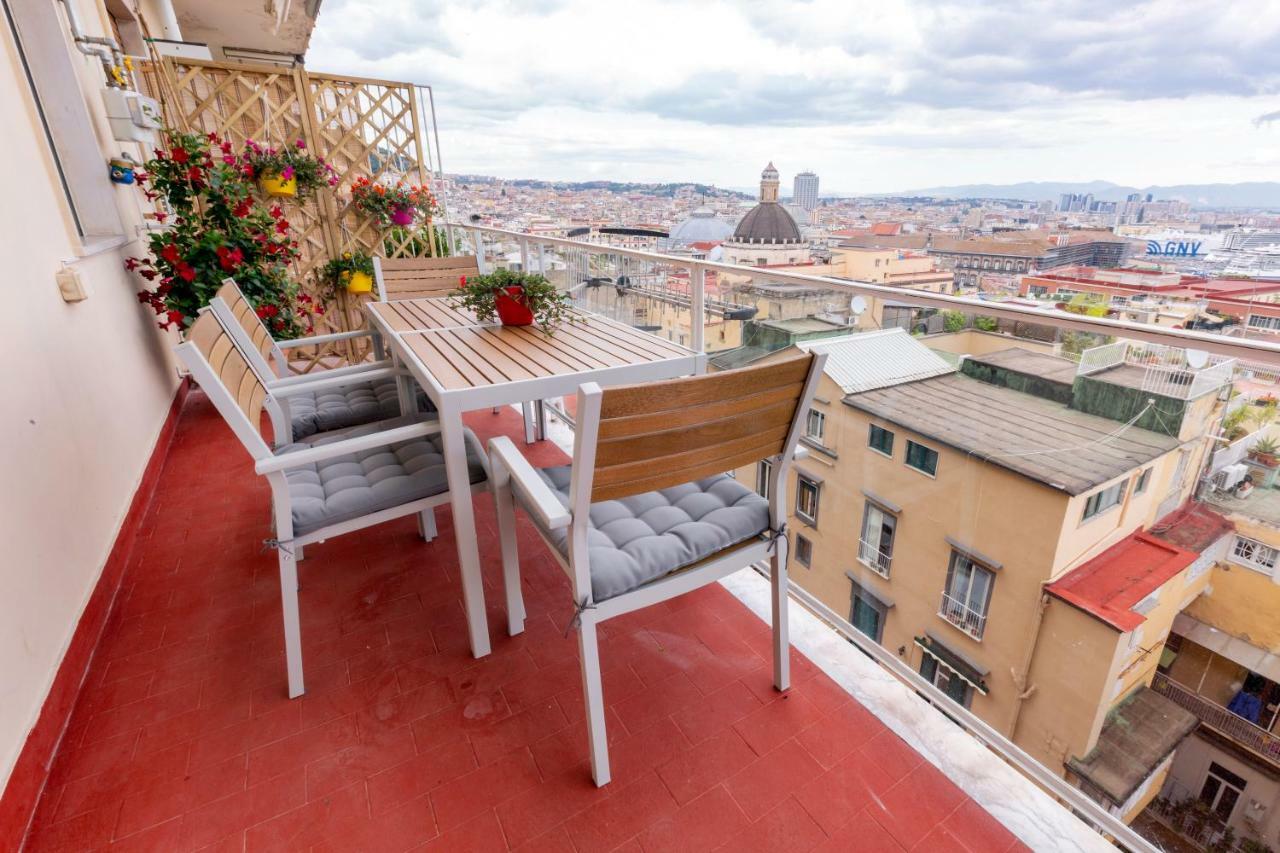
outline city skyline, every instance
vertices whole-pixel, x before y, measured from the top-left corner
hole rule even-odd
[[[1164,1],[1120,9],[1086,0],[1051,11],[999,3],[960,7],[895,3],[854,10],[823,1],[785,6],[715,3],[680,8],[663,2],[634,3],[623,20],[609,10],[562,0],[517,5],[480,3],[329,0],[333,8],[316,29],[308,59],[317,68],[433,85],[447,171],[554,180],[698,180],[735,187],[772,157],[787,175],[808,167],[822,175],[824,186],[845,193],[879,193],[952,183],[1103,179],[1133,185],[1246,181],[1280,167],[1276,146],[1280,59],[1267,49],[1280,29],[1280,4],[1220,4],[1211,16]]]

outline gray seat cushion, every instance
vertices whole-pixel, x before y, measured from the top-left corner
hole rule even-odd
[[[727,474],[723,474],[669,488],[592,504],[587,538],[594,600],[598,602],[635,589],[662,576],[706,558],[727,547],[759,535],[769,529],[769,506],[765,499]],[[540,477],[555,491],[564,506],[569,507],[570,465],[539,470]],[[568,528],[544,532],[557,549],[567,557]]]
[[[301,535],[323,527],[445,492],[448,488],[439,433],[421,438],[351,454],[286,471],[291,497],[294,534]],[[423,415],[370,424],[322,434],[278,448],[277,455],[283,455],[423,420]],[[468,429],[465,433],[470,479],[473,484],[486,480],[482,445]]]
[[[287,398],[288,408],[294,442],[316,434],[398,417],[401,414],[395,378],[361,382],[313,393],[301,393]],[[434,408],[415,382],[419,412],[433,412]]]

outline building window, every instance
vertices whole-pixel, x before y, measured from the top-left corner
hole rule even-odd
[[[819,410],[811,408],[808,413],[806,421],[806,436],[810,439],[820,443],[822,442],[824,436],[825,424],[825,414]]]
[[[811,566],[812,554],[813,547],[811,541],[805,537],[797,534],[795,538],[795,557],[797,562],[807,568]]]
[[[1228,823],[1234,810],[1246,786],[1246,780],[1223,767],[1215,762],[1211,762],[1198,799],[1224,823]]]
[[[927,653],[922,656],[920,674],[941,690],[950,698],[963,707],[969,707],[972,700],[972,687],[948,666]]]
[[[859,550],[859,560],[885,578],[889,576],[896,525],[896,517],[886,512],[869,500],[865,507]]]
[[[799,474],[797,482],[796,515],[808,524],[816,526],[818,511],[820,485],[818,483]]]
[[[1122,481],[1095,493],[1087,498],[1081,521],[1086,521],[1123,502],[1128,481]]]
[[[869,435],[869,445],[872,449],[885,455],[892,457],[893,450],[894,436],[892,432],[873,424],[870,426]]]
[[[1248,318],[1247,325],[1252,328],[1274,331],[1280,330],[1280,317],[1269,317],[1251,314]]]
[[[851,624],[866,636],[878,643],[882,641],[883,630],[888,608],[886,605],[855,582],[851,581],[852,588],[850,620]]]
[[[981,639],[984,633],[995,573],[975,562],[966,554],[953,550],[951,555],[946,584],[939,615],[975,639]]]
[[[770,497],[770,481],[772,469],[772,464],[766,460],[761,460],[758,464],[756,483],[756,492],[767,499]]]
[[[1135,485],[1134,492],[1135,495],[1140,494],[1146,491],[1149,485],[1151,473],[1153,469],[1149,467],[1143,470],[1140,474]]]
[[[1262,572],[1269,575],[1273,573],[1280,555],[1280,551],[1255,540],[1237,535],[1232,548],[1232,561]]]
[[[936,475],[938,455],[936,451],[908,439],[905,460],[906,465],[931,476]]]

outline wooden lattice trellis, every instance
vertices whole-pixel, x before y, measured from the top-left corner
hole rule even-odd
[[[416,89],[412,84],[310,73],[303,68],[164,58],[145,69],[149,88],[162,101],[167,124],[191,132],[215,132],[239,146],[248,138],[267,145],[290,145],[299,139],[336,169],[342,183],[331,190],[322,190],[305,202],[290,201],[288,214],[301,250],[295,272],[304,290],[319,298],[316,270],[343,251],[360,251],[390,257],[436,254],[435,233],[429,221],[416,230],[400,228],[383,229],[351,207],[349,188],[358,177],[400,179],[413,183],[427,183],[426,146]],[[341,292],[335,300],[327,300],[324,328],[317,327],[317,333],[343,331],[364,326],[360,299]],[[368,356],[368,348],[346,343],[309,353],[300,368],[305,371],[334,356],[357,361]]]

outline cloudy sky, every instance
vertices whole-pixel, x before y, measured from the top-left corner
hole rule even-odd
[[[955,2],[951,0],[737,0],[524,0],[324,0],[307,59],[309,68],[430,84],[435,94],[444,163],[447,171],[568,180],[698,181],[728,186],[752,186],[766,160],[774,160],[785,178],[807,167],[821,174],[823,191],[880,192],[958,183],[1101,179],[1132,185],[1280,180],[1280,0],[1120,2],[1097,0]]]

